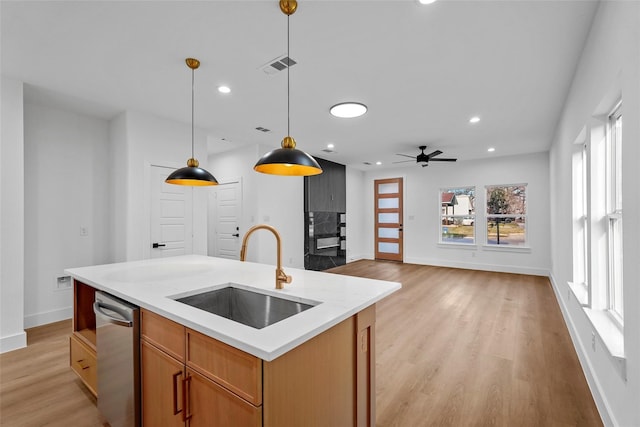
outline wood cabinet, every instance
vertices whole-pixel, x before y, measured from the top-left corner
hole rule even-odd
[[[316,159],[323,170],[322,174],[306,177],[304,179],[304,200],[306,212],[346,212],[346,173],[345,166],[340,164],[319,158]]]
[[[143,424],[149,426],[184,426],[183,411],[184,407],[183,382],[185,375],[184,364],[165,353],[144,340],[141,340],[141,362],[142,414]]]
[[[170,426],[177,425],[200,426],[269,427],[292,426],[375,426],[375,351],[374,342],[375,306],[371,306],[272,361],[267,362],[146,310],[141,310],[142,400],[143,426]]]
[[[273,360],[268,362],[149,311],[141,308],[140,342],[142,407],[142,422],[144,426],[222,426],[247,427],[316,426],[375,426],[375,306],[371,306]],[[70,365],[94,395],[98,395],[96,375],[95,317],[92,310],[95,290],[77,280],[74,284],[74,310],[73,333],[70,339]]]
[[[176,425],[203,426],[262,426],[262,360],[146,310],[141,309],[141,331],[142,419],[145,426],[172,426]]]
[[[74,300],[73,327],[72,334],[70,337],[70,366],[95,397],[98,395],[97,382],[97,363],[96,340],[96,319],[93,310],[93,305],[95,297],[95,289],[79,281],[74,280],[74,291],[73,296]]]

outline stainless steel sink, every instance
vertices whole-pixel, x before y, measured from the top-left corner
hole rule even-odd
[[[311,308],[319,303],[312,301],[305,303],[281,298],[229,285],[230,286],[175,299],[177,301],[226,318],[257,329],[261,329],[301,312]]]

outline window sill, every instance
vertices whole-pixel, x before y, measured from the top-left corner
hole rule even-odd
[[[498,245],[482,245],[483,250],[496,251],[512,252],[525,253],[531,253],[531,248],[527,246],[520,246]]]
[[[438,242],[437,246],[441,248],[456,249],[457,249],[477,250],[477,246],[474,242],[474,244],[456,243]]]
[[[589,303],[588,298],[588,288],[584,283],[568,282],[569,288],[580,305],[587,308]]]
[[[598,310],[585,307],[583,309],[604,347],[618,369],[624,380],[626,381],[626,360],[624,348],[624,333],[615,323],[608,313],[603,310]]]

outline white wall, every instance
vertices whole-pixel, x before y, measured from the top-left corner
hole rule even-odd
[[[117,227],[114,230],[114,248],[118,261],[129,261],[147,258],[150,250],[150,165],[158,165],[178,168],[185,166],[187,160],[191,155],[191,125],[177,122],[142,113],[129,111],[111,121],[110,136],[113,147],[110,154],[114,179],[113,184],[113,213]],[[207,187],[196,188],[193,191],[193,254],[207,254]],[[196,128],[195,139],[195,156],[202,164],[206,164],[206,134]]]
[[[433,164],[425,168],[414,165],[393,169],[374,170],[366,172],[363,204],[365,208],[364,223],[365,235],[364,245],[367,258],[374,259],[374,201],[373,196],[374,180],[397,177],[404,177],[404,262],[411,263],[543,275],[547,275],[550,267],[549,204],[549,178],[548,153],[535,154],[442,164]],[[485,186],[496,184],[527,184],[527,228],[529,250],[515,250],[488,248],[483,245],[486,234],[485,222],[483,216]],[[476,190],[476,245],[472,247],[457,245],[439,245],[439,216],[440,212],[439,193],[441,188],[475,186]]]
[[[0,290],[0,352],[8,351],[26,346],[26,336],[23,323],[24,303],[24,177],[23,86],[21,82],[2,76],[0,84],[0,118],[1,122],[0,161]]]
[[[364,195],[367,190],[372,191],[369,187],[365,185],[365,175],[363,171],[346,166],[346,257],[348,263],[349,262],[365,258],[370,251],[365,245],[367,241],[365,236],[367,232],[372,233],[372,229],[365,230],[365,223],[363,220],[370,208],[364,204]]]
[[[551,165],[552,227],[552,281],[586,376],[599,409],[606,425],[629,426],[640,426],[640,409],[638,397],[640,393],[640,291],[638,284],[640,273],[640,220],[640,195],[638,191],[640,154],[640,2],[604,1],[600,5],[581,58],[557,129],[550,156]],[[571,154],[574,142],[581,129],[590,122],[593,115],[617,93],[621,93],[623,102],[623,182],[624,260],[623,283],[625,323],[624,332],[624,347],[626,358],[626,382],[599,342],[593,350],[591,344],[592,327],[574,298],[569,298],[567,282],[572,280]]]
[[[274,226],[281,233],[282,243],[282,265],[304,269],[304,236],[303,177],[276,176],[257,173],[252,169],[257,160],[273,148],[259,145],[250,145],[235,150],[209,155],[209,170],[220,181],[241,178],[243,183],[242,200],[243,212],[240,227],[241,238],[252,225],[264,223]],[[275,239],[266,231],[260,230],[251,236],[247,254],[247,261],[276,265],[276,248]]]
[[[111,260],[109,207],[110,191],[108,153],[108,122],[104,120],[43,106],[26,103],[24,116],[25,176],[25,235],[24,312],[26,328],[70,318],[72,314],[72,288],[56,291],[56,278],[64,275],[65,268],[107,263]],[[87,236],[81,236],[80,228],[86,228]]]

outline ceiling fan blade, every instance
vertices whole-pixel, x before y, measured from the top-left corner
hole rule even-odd
[[[404,161],[392,162],[393,164],[404,163],[410,162],[414,162],[416,160],[408,160]]]
[[[427,155],[428,158],[430,159],[443,153],[442,151],[438,150],[435,151]]]
[[[410,158],[415,159],[415,156],[412,156],[404,154],[396,153],[396,155],[402,156]]]
[[[454,158],[453,158],[432,158],[434,159],[430,159],[430,161],[439,161],[454,162],[458,160]]]

